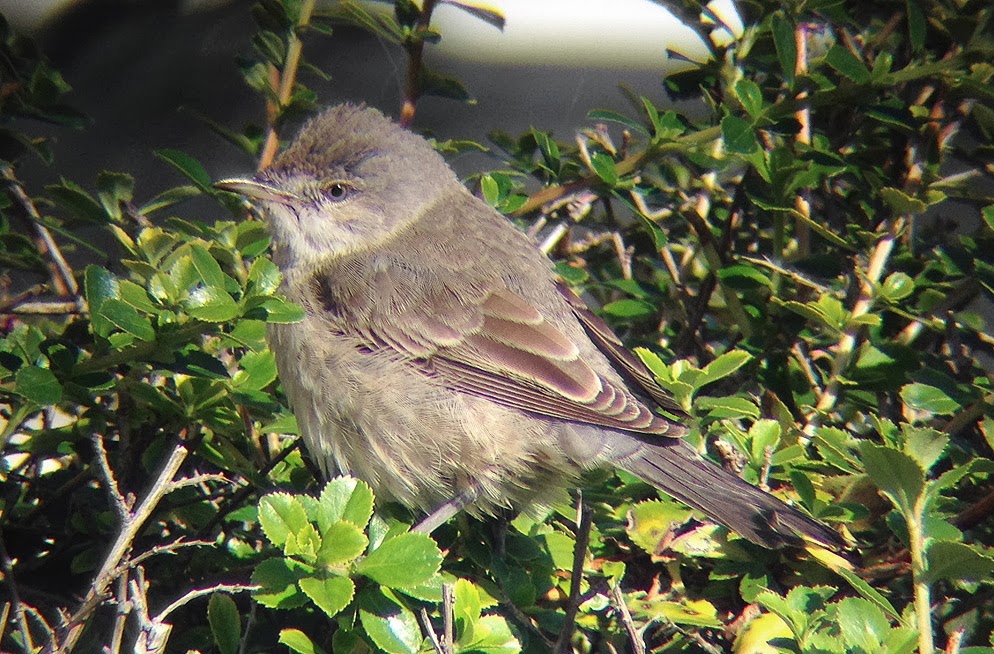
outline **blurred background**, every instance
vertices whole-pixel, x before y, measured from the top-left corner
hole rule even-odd
[[[215,177],[250,171],[255,162],[211,131],[204,118],[234,129],[264,122],[261,98],[244,84],[236,60],[251,53],[251,2],[211,0],[93,0],[0,0],[0,8],[14,29],[33,35],[74,90],[66,99],[94,122],[84,131],[54,130],[57,171],[88,187],[101,169],[134,173],[139,196],[147,197],[178,182],[167,166],[150,153],[157,148],[178,148],[201,160]],[[432,24],[443,35],[440,43],[425,50],[429,67],[462,80],[477,102],[471,104],[427,95],[419,103],[415,127],[443,138],[469,138],[487,143],[486,128],[518,134],[532,126],[553,130],[555,137],[569,140],[585,123],[589,108],[606,108],[635,114],[620,86],[665,104],[664,73],[690,64],[667,53],[670,48],[690,60],[703,60],[709,52],[699,36],[662,4],[648,0],[498,0],[486,4],[502,12],[507,22],[502,30],[445,3],[437,7]],[[316,91],[322,104],[359,100],[397,116],[406,59],[400,49],[357,29],[341,27],[329,39],[313,34],[304,43],[307,58],[333,77],[328,83],[304,71],[302,81]],[[26,160],[20,175],[31,182],[48,183],[56,174],[38,161]],[[465,155],[454,162],[462,175],[487,168],[488,161]],[[729,1],[710,5],[728,26],[741,25]]]

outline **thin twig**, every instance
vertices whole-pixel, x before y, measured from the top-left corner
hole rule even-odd
[[[14,574],[13,563],[9,555],[4,538],[0,532],[0,568],[3,572],[3,576],[13,605],[13,611],[23,642],[26,651],[32,651],[34,647],[32,638],[26,615],[26,606],[21,600]],[[5,609],[5,617],[7,612]]]
[[[193,590],[186,593],[172,602],[164,609],[157,614],[152,620],[157,624],[163,624],[168,616],[173,612],[196,598],[200,597],[218,592],[222,592],[228,594],[233,594],[261,589],[260,585],[232,584],[218,584],[214,586]]]
[[[145,552],[129,560],[128,564],[132,567],[138,566],[147,560],[155,556],[166,554],[173,554],[178,550],[193,547],[210,547],[216,545],[216,542],[204,540],[184,541],[178,539],[171,543],[163,545],[157,545]]]
[[[129,502],[121,493],[111,470],[103,440],[103,435],[98,432],[91,435],[96,455],[96,460],[106,489],[119,520],[122,524],[126,522],[130,516],[130,511],[133,503],[133,499]]]
[[[81,312],[85,310],[85,303],[79,293],[79,287],[75,279],[72,269],[66,261],[53,237],[43,222],[41,216],[30,197],[26,193],[11,166],[2,166],[2,175],[10,183],[8,190],[12,198],[25,213],[32,223],[36,232],[41,240],[54,267],[53,282],[57,288],[64,288],[68,294],[72,296],[77,310]]]
[[[440,641],[432,625],[426,609],[422,606],[419,613],[419,619],[421,623],[422,630],[431,643],[436,654],[446,654]]]
[[[122,567],[122,562],[134,539],[154,511],[165,494],[172,490],[171,482],[188,454],[185,443],[186,429],[179,441],[167,458],[142,501],[123,523],[117,536],[78,610],[73,615],[67,623],[61,627],[58,634],[60,642],[51,641],[46,645],[45,652],[52,652],[58,650],[64,654],[72,651],[83,631],[81,627],[98,605],[109,585],[126,567]]]
[[[564,222],[559,222],[540,244],[539,248],[543,253],[548,254],[552,251],[567,233],[569,228]]]
[[[117,601],[115,622],[111,638],[111,644],[107,649],[109,654],[120,654],[123,639],[128,616],[130,612],[130,605],[127,600],[129,579],[127,574],[120,576],[117,580]]]
[[[822,417],[836,405],[841,390],[843,377],[855,355],[857,342],[862,329],[858,322],[859,318],[870,312],[874,302],[874,286],[879,281],[896,242],[906,223],[902,215],[892,222],[886,235],[878,242],[870,259],[860,290],[859,297],[852,310],[850,318],[850,325],[836,346],[831,371],[825,388],[819,397],[814,411],[809,418],[803,432],[809,439],[821,424]]]
[[[610,590],[612,600],[615,607],[618,611],[622,623],[627,633],[634,653],[637,654],[645,654],[646,650],[644,641],[634,622],[625,600],[624,596],[618,584],[612,584]]]
[[[443,583],[442,589],[443,609],[443,650],[444,654],[453,654],[454,650],[454,586],[450,583]]]
[[[581,496],[578,502],[578,523],[574,551],[574,558],[571,574],[570,591],[563,624],[553,651],[557,653],[566,653],[574,630],[577,615],[579,608],[584,566],[592,523],[592,511]]]
[[[145,579],[143,568],[139,566],[135,571],[135,577],[129,585],[131,602],[134,606],[136,615],[138,619],[140,631],[133,648],[134,654],[160,654],[164,651],[172,629],[171,625],[155,621],[150,617],[148,608],[147,593],[148,584]]]
[[[424,37],[430,26],[432,14],[439,0],[424,0],[421,10],[414,28],[414,32],[407,44],[408,63],[399,122],[403,127],[410,127],[413,123],[417,104],[422,92]]]
[[[47,292],[50,285],[43,283],[38,283],[22,291],[11,297],[0,299],[0,312],[4,312],[10,308],[24,302],[30,298],[35,298]]]
[[[802,189],[797,194],[795,200],[795,208],[799,214],[795,223],[795,232],[798,248],[798,256],[802,258],[808,256],[810,252],[810,231],[809,224],[811,215],[810,190]],[[803,21],[799,21],[794,34],[795,38],[796,57],[794,75],[798,77],[806,76],[808,72],[808,27]],[[809,97],[807,91],[801,91],[796,97],[800,104],[800,108],[796,111],[795,116],[800,126],[795,139],[798,144],[808,146],[811,142],[811,125],[810,108],[805,100]],[[777,256],[782,256],[784,252],[778,252]]]
[[[81,306],[79,301],[29,301],[14,305],[2,311],[5,313],[27,315],[69,315],[86,313]]]
[[[619,177],[629,174],[650,162],[684,152],[693,146],[713,141],[721,136],[720,125],[678,137],[670,142],[652,145],[641,151],[630,155],[618,162],[615,167]],[[598,175],[586,175],[580,179],[560,185],[547,186],[530,196],[512,215],[521,216],[534,212],[547,204],[582,189],[595,187],[603,183]]]
[[[297,32],[309,24],[315,5],[315,0],[304,0],[300,5],[300,13],[295,29],[289,34],[286,58],[281,75],[274,70],[272,76],[278,79],[278,87],[274,89],[276,93],[276,100],[270,102],[267,108],[267,129],[264,144],[261,151],[258,169],[262,170],[272,163],[279,147],[279,139],[276,129],[276,121],[281,110],[288,104],[291,97],[297,74],[300,65],[303,45]]]
[[[0,642],[2,642],[5,633],[9,618],[11,606],[11,602],[5,602],[0,610]]]

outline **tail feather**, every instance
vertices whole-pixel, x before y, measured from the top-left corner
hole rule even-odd
[[[789,545],[801,546],[808,539],[834,550],[843,549],[847,546],[838,533],[718,466],[702,459],[690,448],[679,442],[669,445],[654,445],[643,448],[636,457],[621,463],[622,467],[663,491],[755,543],[770,548],[778,548]]]

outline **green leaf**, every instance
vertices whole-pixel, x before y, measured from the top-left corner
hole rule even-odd
[[[842,567],[837,567],[834,572],[846,579],[850,586],[854,589],[865,599],[879,608],[893,620],[904,621],[900,614],[888,600],[879,592],[871,586],[863,579],[853,572]]]
[[[261,352],[246,352],[240,359],[241,370],[236,373],[233,379],[233,386],[241,390],[261,390],[277,379],[277,370],[274,354],[269,350]]]
[[[302,530],[309,524],[304,508],[299,499],[287,493],[278,492],[266,495],[260,500],[259,513],[260,524],[267,538],[277,547],[283,547],[289,536]]]
[[[959,402],[950,397],[942,390],[933,386],[921,383],[910,383],[901,388],[900,395],[903,402],[908,406],[914,409],[940,415],[950,415],[962,408]]]
[[[603,121],[619,123],[631,131],[636,132],[645,136],[649,136],[649,133],[641,123],[628,117],[613,111],[607,110],[592,110],[588,112],[588,119],[592,121]]]
[[[372,515],[374,498],[372,491],[366,482],[350,477],[339,477],[329,481],[323,489],[319,498],[319,510],[317,518],[319,529],[323,532],[329,528],[335,523],[342,521],[350,522],[360,530],[364,530]]]
[[[880,609],[872,603],[862,598],[846,598],[839,601],[835,606],[839,626],[841,630],[842,639],[846,646],[846,651],[860,651],[864,652],[881,651],[881,646],[890,630],[890,622]]]
[[[639,319],[651,316],[656,313],[656,308],[652,305],[642,300],[626,298],[608,303],[602,307],[602,311],[606,314],[620,318],[629,319]]]
[[[552,561],[554,567],[559,570],[570,570],[572,565],[575,547],[575,540],[563,533],[556,531],[551,531],[538,537],[539,542],[543,544],[545,549]]]
[[[307,522],[303,526],[296,530],[288,533],[283,548],[286,556],[299,558],[309,564],[314,564],[317,559],[317,552],[321,545],[321,538],[313,524]]]
[[[825,62],[843,76],[857,83],[861,83],[868,82],[870,78],[870,72],[863,62],[856,57],[849,49],[842,45],[834,45],[828,52],[825,57]]]
[[[306,635],[302,631],[295,629],[282,629],[279,634],[278,642],[298,654],[324,654],[324,650],[317,645]]]
[[[461,633],[457,643],[457,651],[484,654],[516,654],[521,651],[521,643],[516,639],[505,618],[499,615],[485,615],[476,620],[473,626],[472,639],[464,639]]]
[[[91,327],[96,335],[106,337],[112,330],[114,326],[99,314],[99,309],[106,300],[120,298],[120,292],[117,278],[104,268],[91,264],[84,270],[84,290],[91,316]]]
[[[759,409],[753,401],[739,397],[724,397],[720,398],[710,397],[697,397],[694,402],[695,411],[708,414],[709,419],[758,418],[760,414]]]
[[[863,441],[858,444],[864,466],[869,477],[877,486],[905,516],[914,516],[916,504],[924,489],[925,479],[924,471],[915,459],[897,450]]]
[[[32,366],[23,366],[16,372],[14,391],[26,399],[40,405],[55,405],[62,399],[62,387],[55,375],[49,369]]]
[[[279,297],[269,297],[259,306],[263,309],[265,321],[272,324],[289,324],[299,322],[303,319],[305,314],[302,307],[294,303]]]
[[[480,179],[480,187],[484,200],[492,207],[497,207],[500,199],[500,193],[498,184],[494,178],[490,175],[483,175]]]
[[[923,213],[927,210],[927,205],[921,200],[912,197],[897,188],[889,187],[884,187],[879,190],[879,194],[882,200],[890,206],[895,215],[911,215]]]
[[[208,620],[213,638],[221,654],[237,654],[241,637],[241,625],[237,607],[233,599],[227,594],[214,592],[210,598],[207,611]]]
[[[356,565],[356,571],[384,586],[393,587],[414,586],[425,582],[438,571],[442,560],[442,555],[434,541],[428,535],[416,533],[404,533],[386,541]]]
[[[981,213],[983,219],[987,226],[990,230],[994,231],[994,204],[988,205],[982,208]]]
[[[330,525],[321,532],[321,546],[317,554],[317,565],[329,566],[339,564],[356,559],[364,552],[368,544],[368,540],[363,532],[354,523],[342,521]]]
[[[701,377],[695,383],[695,389],[698,389],[706,385],[724,378],[732,374],[751,360],[753,356],[747,352],[740,350],[732,350],[719,356],[703,368]]]
[[[422,639],[419,625],[416,616],[394,599],[382,593],[373,591],[364,593],[361,598],[360,620],[365,631],[375,645],[389,654],[415,654],[419,652]]]
[[[759,147],[752,125],[743,119],[738,117],[729,115],[724,117],[721,122],[721,131],[726,150],[731,153],[748,154],[758,151]]]
[[[143,316],[131,305],[121,300],[114,298],[109,298],[102,302],[93,315],[99,317],[99,322],[94,324],[109,325],[144,341],[154,341],[156,334],[148,317]]]
[[[797,56],[794,25],[784,17],[781,11],[775,11],[771,17],[770,25],[775,47],[780,64],[780,72],[784,77],[789,88],[793,87]]]
[[[544,161],[546,168],[555,175],[559,174],[561,166],[560,153],[558,144],[546,133],[532,128],[531,133],[538,145]]]
[[[192,317],[209,322],[227,322],[239,316],[240,310],[236,301],[222,288],[215,286],[198,286],[190,292],[184,305],[187,311]]]
[[[891,302],[897,302],[910,296],[914,290],[914,281],[910,276],[899,271],[888,276],[880,288],[881,295],[887,300]]]
[[[782,429],[780,423],[774,420],[768,419],[762,419],[756,421],[750,428],[748,433],[751,441],[751,456],[754,463],[760,464],[764,461],[766,449],[769,448],[775,451],[780,439],[782,433]]]
[[[735,84],[734,89],[737,97],[745,110],[754,121],[762,112],[763,108],[763,101],[762,92],[758,84],[751,80],[747,79],[740,79]]]
[[[479,620],[482,609],[482,603],[479,589],[470,581],[462,578],[456,580],[453,592],[454,597],[453,612],[455,625],[461,642],[472,641],[475,622]]]
[[[47,194],[54,200],[56,204],[83,221],[95,224],[104,224],[108,223],[109,216],[99,202],[77,184],[68,180],[62,180],[60,184],[44,187]]]
[[[121,219],[121,203],[131,203],[133,198],[134,180],[130,175],[106,171],[102,171],[97,177],[98,197],[107,215],[116,221]]]
[[[354,584],[350,578],[334,576],[323,579],[310,577],[299,580],[299,585],[304,594],[309,598],[329,617],[333,617],[343,610],[352,600],[355,590]]]
[[[166,208],[193,197],[202,195],[202,191],[197,187],[188,185],[184,185],[168,189],[157,195],[147,202],[139,207],[137,211],[139,215],[147,215]]]
[[[978,546],[958,542],[942,541],[931,541],[927,548],[927,566],[923,579],[924,583],[934,583],[943,579],[971,581],[988,581],[994,573],[994,560],[988,552],[982,552],[978,550]]]
[[[421,90],[423,94],[453,99],[469,104],[475,104],[476,101],[461,81],[454,77],[442,75],[432,70],[423,70],[421,78]]]
[[[253,592],[253,598],[265,607],[276,609],[290,609],[302,606],[307,603],[307,597],[298,589],[297,582],[311,571],[291,559],[279,558],[273,558],[262,562],[254,570],[252,576],[252,584],[262,587]]]
[[[190,245],[190,255],[192,264],[198,276],[200,281],[209,286],[223,288],[225,284],[225,276],[219,264],[206,248],[195,243]]]
[[[723,285],[738,290],[750,290],[758,288],[768,288],[772,287],[771,279],[765,274],[751,266],[745,265],[734,265],[722,268],[718,272],[718,277]]]
[[[949,442],[949,438],[946,434],[930,428],[917,428],[905,425],[905,436],[904,451],[915,459],[925,471],[930,470],[943,454]]]
[[[664,536],[672,532],[673,527],[681,525],[687,522],[691,515],[691,511],[673,501],[667,500],[651,500],[635,504],[630,510],[626,531],[632,542],[651,555],[656,554],[659,546]]]
[[[600,152],[593,152],[590,156],[591,165],[598,176],[604,183],[610,186],[614,186],[618,183],[619,177],[614,159],[607,154]]]
[[[202,164],[193,157],[184,152],[173,149],[163,149],[154,151],[155,155],[172,166],[191,181],[203,192],[211,194],[215,191],[211,185],[212,181],[210,176]]]

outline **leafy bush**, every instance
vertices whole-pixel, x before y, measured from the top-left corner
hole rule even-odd
[[[24,130],[28,117],[80,128],[85,121],[61,102],[68,85],[28,42],[2,29],[4,93],[0,99],[0,148],[6,185],[0,253],[6,269],[46,279],[0,299],[6,336],[0,345],[0,394],[4,420],[1,647],[6,651],[93,649],[255,651],[416,652],[612,651],[869,652],[990,651],[994,621],[991,505],[994,437],[988,325],[994,266],[994,202],[989,194],[994,123],[994,35],[990,3],[938,1],[753,3],[746,7],[751,26],[725,43],[716,33],[738,31],[707,11],[697,26],[713,55],[664,80],[673,97],[704,99],[702,115],[689,116],[633,96],[630,114],[594,110],[574,145],[540,130],[492,136],[503,167],[472,180],[483,199],[537,232],[565,279],[589,295],[690,416],[690,443],[852,537],[854,566],[824,551],[767,551],[715,526],[625,473],[590,475],[579,504],[516,516],[502,529],[461,516],[428,537],[408,530],[416,517],[389,505],[375,511],[368,486],[347,477],[323,483],[294,443],[295,423],[282,401],[264,326],[299,319],[300,309],[282,299],[264,228],[233,196],[213,189],[208,170],[183,152],[159,151],[182,185],[141,201],[141,181],[119,172],[102,172],[91,190],[70,179],[44,189],[27,189],[16,174],[21,156],[52,156],[48,144]],[[468,98],[464,87],[425,68],[422,51],[440,36],[429,27],[435,2],[396,1],[392,15],[346,1],[333,16],[318,15],[306,0],[268,0],[257,5],[256,60],[244,64],[245,79],[269,102],[271,123],[262,139],[226,132],[265,166],[275,154],[287,123],[317,107],[316,95],[296,80],[306,32],[328,33],[328,19],[356,23],[405,49],[410,61],[400,117],[410,124],[423,94]],[[114,240],[121,259],[74,270],[60,252],[86,246],[77,228],[97,224]],[[208,195],[229,220],[188,221],[169,216],[177,201]],[[499,26],[501,17],[471,2],[452,2]],[[443,152],[472,146],[450,141]]]

